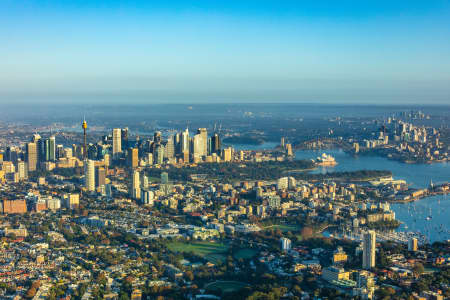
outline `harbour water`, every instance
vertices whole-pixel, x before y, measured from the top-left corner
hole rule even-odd
[[[338,163],[336,166],[323,166],[313,171],[321,173],[343,171],[366,170],[391,170],[395,179],[402,179],[415,188],[427,188],[432,180],[434,184],[450,181],[450,163],[418,164],[407,164],[381,157],[375,156],[356,156],[350,155],[339,149],[317,151],[312,150],[301,150],[295,152],[296,159],[313,159],[319,156],[323,153],[331,154],[335,158]],[[450,239],[450,219],[448,215],[450,212],[450,197],[442,195],[437,195],[409,203],[397,203],[391,204],[391,208],[396,214],[396,218],[404,223],[398,229],[398,231],[410,231],[419,232],[426,235],[430,242],[446,240]]]
[[[424,188],[428,187],[431,181],[435,184],[446,182],[450,180],[450,164],[445,162],[444,163],[422,164],[407,164],[381,157],[375,156],[356,156],[350,155],[339,149],[325,150],[300,150],[295,152],[296,159],[314,159],[324,153],[332,155],[336,160],[338,164],[335,166],[322,166],[311,172],[319,173],[362,170],[391,170],[395,179],[403,179],[414,188]],[[396,214],[396,218],[403,223],[398,229],[398,231],[410,231],[419,232],[426,235],[430,242],[447,240],[450,239],[450,219],[448,216],[450,213],[450,196],[439,195],[425,198],[411,203],[395,203],[391,204],[391,208]],[[245,149],[250,150],[272,149],[278,144],[274,143],[265,143],[261,145],[232,145],[237,150]]]

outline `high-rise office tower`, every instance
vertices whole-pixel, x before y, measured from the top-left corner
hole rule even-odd
[[[129,145],[128,128],[125,128],[121,129],[121,147],[122,151],[124,151],[129,148]]]
[[[181,154],[181,135],[180,133],[176,133],[173,138],[174,144],[174,155]]]
[[[374,267],[375,267],[375,263],[376,239],[376,232],[371,230],[364,234],[363,239],[363,263],[362,265],[363,269],[370,269]]]
[[[122,151],[121,140],[121,129],[119,128],[114,128],[113,131],[113,154],[114,158],[118,158],[116,157],[119,156]]]
[[[215,154],[220,155],[221,149],[221,143],[219,135],[216,132],[211,138],[212,149],[211,150],[212,153],[217,153]]]
[[[37,144],[32,142],[30,143],[28,143],[26,147],[27,160],[28,166],[28,171],[36,171],[37,167],[38,159]]]
[[[230,162],[232,160],[233,156],[233,148],[231,147],[229,147],[222,150],[222,160],[225,162]]]
[[[56,143],[55,136],[51,136],[49,139],[49,146],[48,144],[49,153],[48,155],[49,161],[55,161],[56,159]]]
[[[32,141],[33,143],[37,143],[37,140],[38,142],[41,138],[42,137],[38,134],[33,134]]]
[[[16,164],[18,162],[19,156],[19,152],[17,148],[15,147],[7,147],[5,154],[4,160],[6,161],[10,161]]]
[[[213,151],[212,150],[212,138],[208,138],[207,141],[207,154],[208,156],[212,155]]]
[[[141,193],[140,179],[140,175],[139,171],[135,170],[134,172],[133,170],[132,183],[131,194],[132,198],[136,199],[140,199]]]
[[[106,171],[104,167],[100,167],[98,169],[97,167],[95,174],[96,172],[95,180],[96,178],[96,187],[100,187],[106,184]]]
[[[37,148],[37,163],[39,167],[39,163],[44,162],[45,162],[47,157],[46,158],[48,151],[47,153],[47,148],[48,142],[47,142],[38,135],[37,136],[39,137],[33,137],[33,141],[35,141]]]
[[[86,160],[85,163],[85,185],[86,189],[90,192],[95,191],[95,162],[92,160]]]
[[[63,145],[59,144],[56,147],[56,155],[55,159],[57,160],[64,157],[64,149]]]
[[[155,164],[157,164],[162,165],[164,161],[164,147],[161,145],[157,145],[156,150],[155,148],[155,153],[154,158]]]
[[[189,153],[190,149],[190,141],[189,132],[187,128],[184,132],[182,132],[180,144],[181,146],[181,154],[186,153],[186,152]]]
[[[98,155],[96,154],[98,153],[97,146],[93,144],[89,144],[87,148],[87,159],[93,160],[97,160]]]
[[[50,150],[49,149],[49,139],[42,139],[38,142],[42,142],[43,147],[42,154],[43,155],[39,155],[39,160],[40,162],[44,162],[49,161]]]
[[[127,159],[128,167],[132,169],[137,168],[138,166],[139,160],[138,149],[136,148],[129,148],[128,151]]]
[[[107,153],[105,145],[98,145],[97,143],[97,160],[102,160],[104,159],[104,155]]]
[[[166,144],[165,149],[165,153],[164,153],[166,158],[168,159],[172,159],[174,157],[175,151],[174,141],[174,137],[169,137]]]
[[[157,144],[162,142],[162,135],[160,131],[156,131],[154,134],[154,143],[156,143]]]
[[[193,138],[193,149],[192,153],[194,157],[199,159],[201,157],[206,155],[205,152],[204,153],[206,143],[204,142],[203,137],[201,134],[196,134]]]
[[[200,128],[197,130],[197,134],[201,136],[201,153],[198,153],[202,156],[206,156],[207,154],[207,145],[208,137],[206,128]]]

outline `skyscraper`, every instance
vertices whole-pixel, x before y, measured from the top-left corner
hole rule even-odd
[[[90,192],[95,191],[95,164],[93,160],[86,160],[85,163],[85,185],[86,189]]]
[[[180,133],[176,133],[173,138],[174,144],[174,155],[181,154],[181,135]]]
[[[40,162],[49,161],[50,159],[50,140],[48,139],[44,139],[40,141],[42,141],[44,146],[43,150],[43,154],[44,155],[40,156]]]
[[[17,164],[19,156],[18,153],[19,152],[17,148],[15,147],[7,147],[5,154],[4,160],[6,161],[10,161]]]
[[[129,148],[128,137],[128,128],[125,128],[121,129],[121,147],[122,151],[123,151]]]
[[[89,144],[89,146],[87,148],[87,159],[96,160],[98,156],[98,153],[97,146],[93,144]]]
[[[127,158],[128,166],[129,168],[133,169],[137,167],[138,167],[139,158],[138,153],[138,149],[136,148],[129,148],[128,150],[128,154]]]
[[[174,136],[173,138],[172,136],[168,138],[165,148],[165,151],[164,156],[168,159],[172,159],[174,156],[175,149],[174,142]]]
[[[140,175],[139,171],[135,170],[136,171],[133,171],[132,181],[131,194],[132,198],[136,199],[140,199],[141,194],[140,179]]]
[[[202,156],[206,156],[207,154],[207,143],[208,137],[206,128],[200,128],[197,130],[197,134],[200,135],[201,139],[201,151],[199,154]]]
[[[51,136],[49,139],[49,143],[48,148],[49,151],[48,158],[49,161],[55,161],[56,159],[56,143],[55,136]]]
[[[28,171],[36,171],[38,159],[37,146],[37,144],[32,142],[27,144],[26,149],[28,167]]]
[[[203,156],[204,156],[203,150],[204,150],[202,137],[200,134],[196,134],[193,139],[193,157],[197,159],[199,159]]]
[[[189,131],[186,127],[186,129],[183,133],[182,131],[181,139],[181,143],[180,141],[181,147],[181,154],[185,153],[185,152],[189,153],[190,146],[190,142]]]
[[[122,152],[121,139],[121,134],[122,136],[121,129],[119,128],[114,128],[113,131],[113,154],[114,158],[118,158],[116,157]]]
[[[155,164],[157,164],[162,165],[164,161],[164,148],[163,146],[159,144],[156,148],[155,150],[154,157]]]
[[[216,132],[211,138],[212,149],[211,150],[212,153],[217,153],[215,154],[220,155],[221,142],[220,139],[219,135]]]
[[[96,182],[96,186],[99,187],[100,187],[106,184],[106,171],[104,167],[100,167],[96,169],[96,177],[95,175]]]
[[[362,265],[363,269],[370,269],[374,267],[375,267],[375,262],[376,240],[376,232],[371,230],[364,234],[363,239],[363,263]]]
[[[26,163],[22,161],[20,161],[17,163],[18,169],[17,167],[18,171],[19,180],[23,180],[27,178],[28,177],[27,174],[28,173],[27,170]]]
[[[156,131],[154,134],[154,143],[159,144],[157,143],[161,143],[162,139],[162,135],[160,131]]]

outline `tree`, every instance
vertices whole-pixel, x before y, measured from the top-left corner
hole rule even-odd
[[[421,275],[424,271],[424,266],[420,263],[416,263],[412,269],[412,270],[416,277],[417,276]]]
[[[302,228],[301,235],[303,240],[306,240],[312,237],[313,235],[313,231],[311,227],[306,226]]]
[[[193,281],[194,279],[194,275],[192,271],[186,271],[185,274],[185,278],[190,281]]]

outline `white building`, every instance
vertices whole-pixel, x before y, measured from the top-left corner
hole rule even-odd
[[[375,263],[376,241],[376,232],[371,230],[364,234],[363,239],[363,263],[362,265],[363,269],[370,269],[374,267],[375,267]]]
[[[141,199],[140,199],[142,204],[145,205],[153,206],[154,202],[154,193],[153,191],[143,190],[141,192]]]
[[[132,198],[136,199],[140,199],[141,194],[140,181],[140,175],[139,171],[136,170],[134,171],[133,172],[131,193]]]
[[[23,180],[28,178],[28,170],[25,162],[21,161],[20,160],[17,164],[18,168],[17,167],[18,171],[19,180]]]
[[[46,201],[47,208],[53,211],[59,210],[61,207],[61,202],[59,198],[47,198]]]
[[[119,128],[114,128],[113,131],[113,156],[115,157],[122,152],[121,139],[121,134],[122,130]]]
[[[281,190],[294,189],[296,186],[296,182],[295,178],[291,177],[283,177],[279,179],[278,180],[277,185],[277,189]]]
[[[291,240],[283,237],[283,238],[280,239],[280,246],[282,251],[289,251],[291,248]]]
[[[85,163],[85,186],[88,191],[91,192],[95,191],[95,162],[92,160],[86,160]]]

